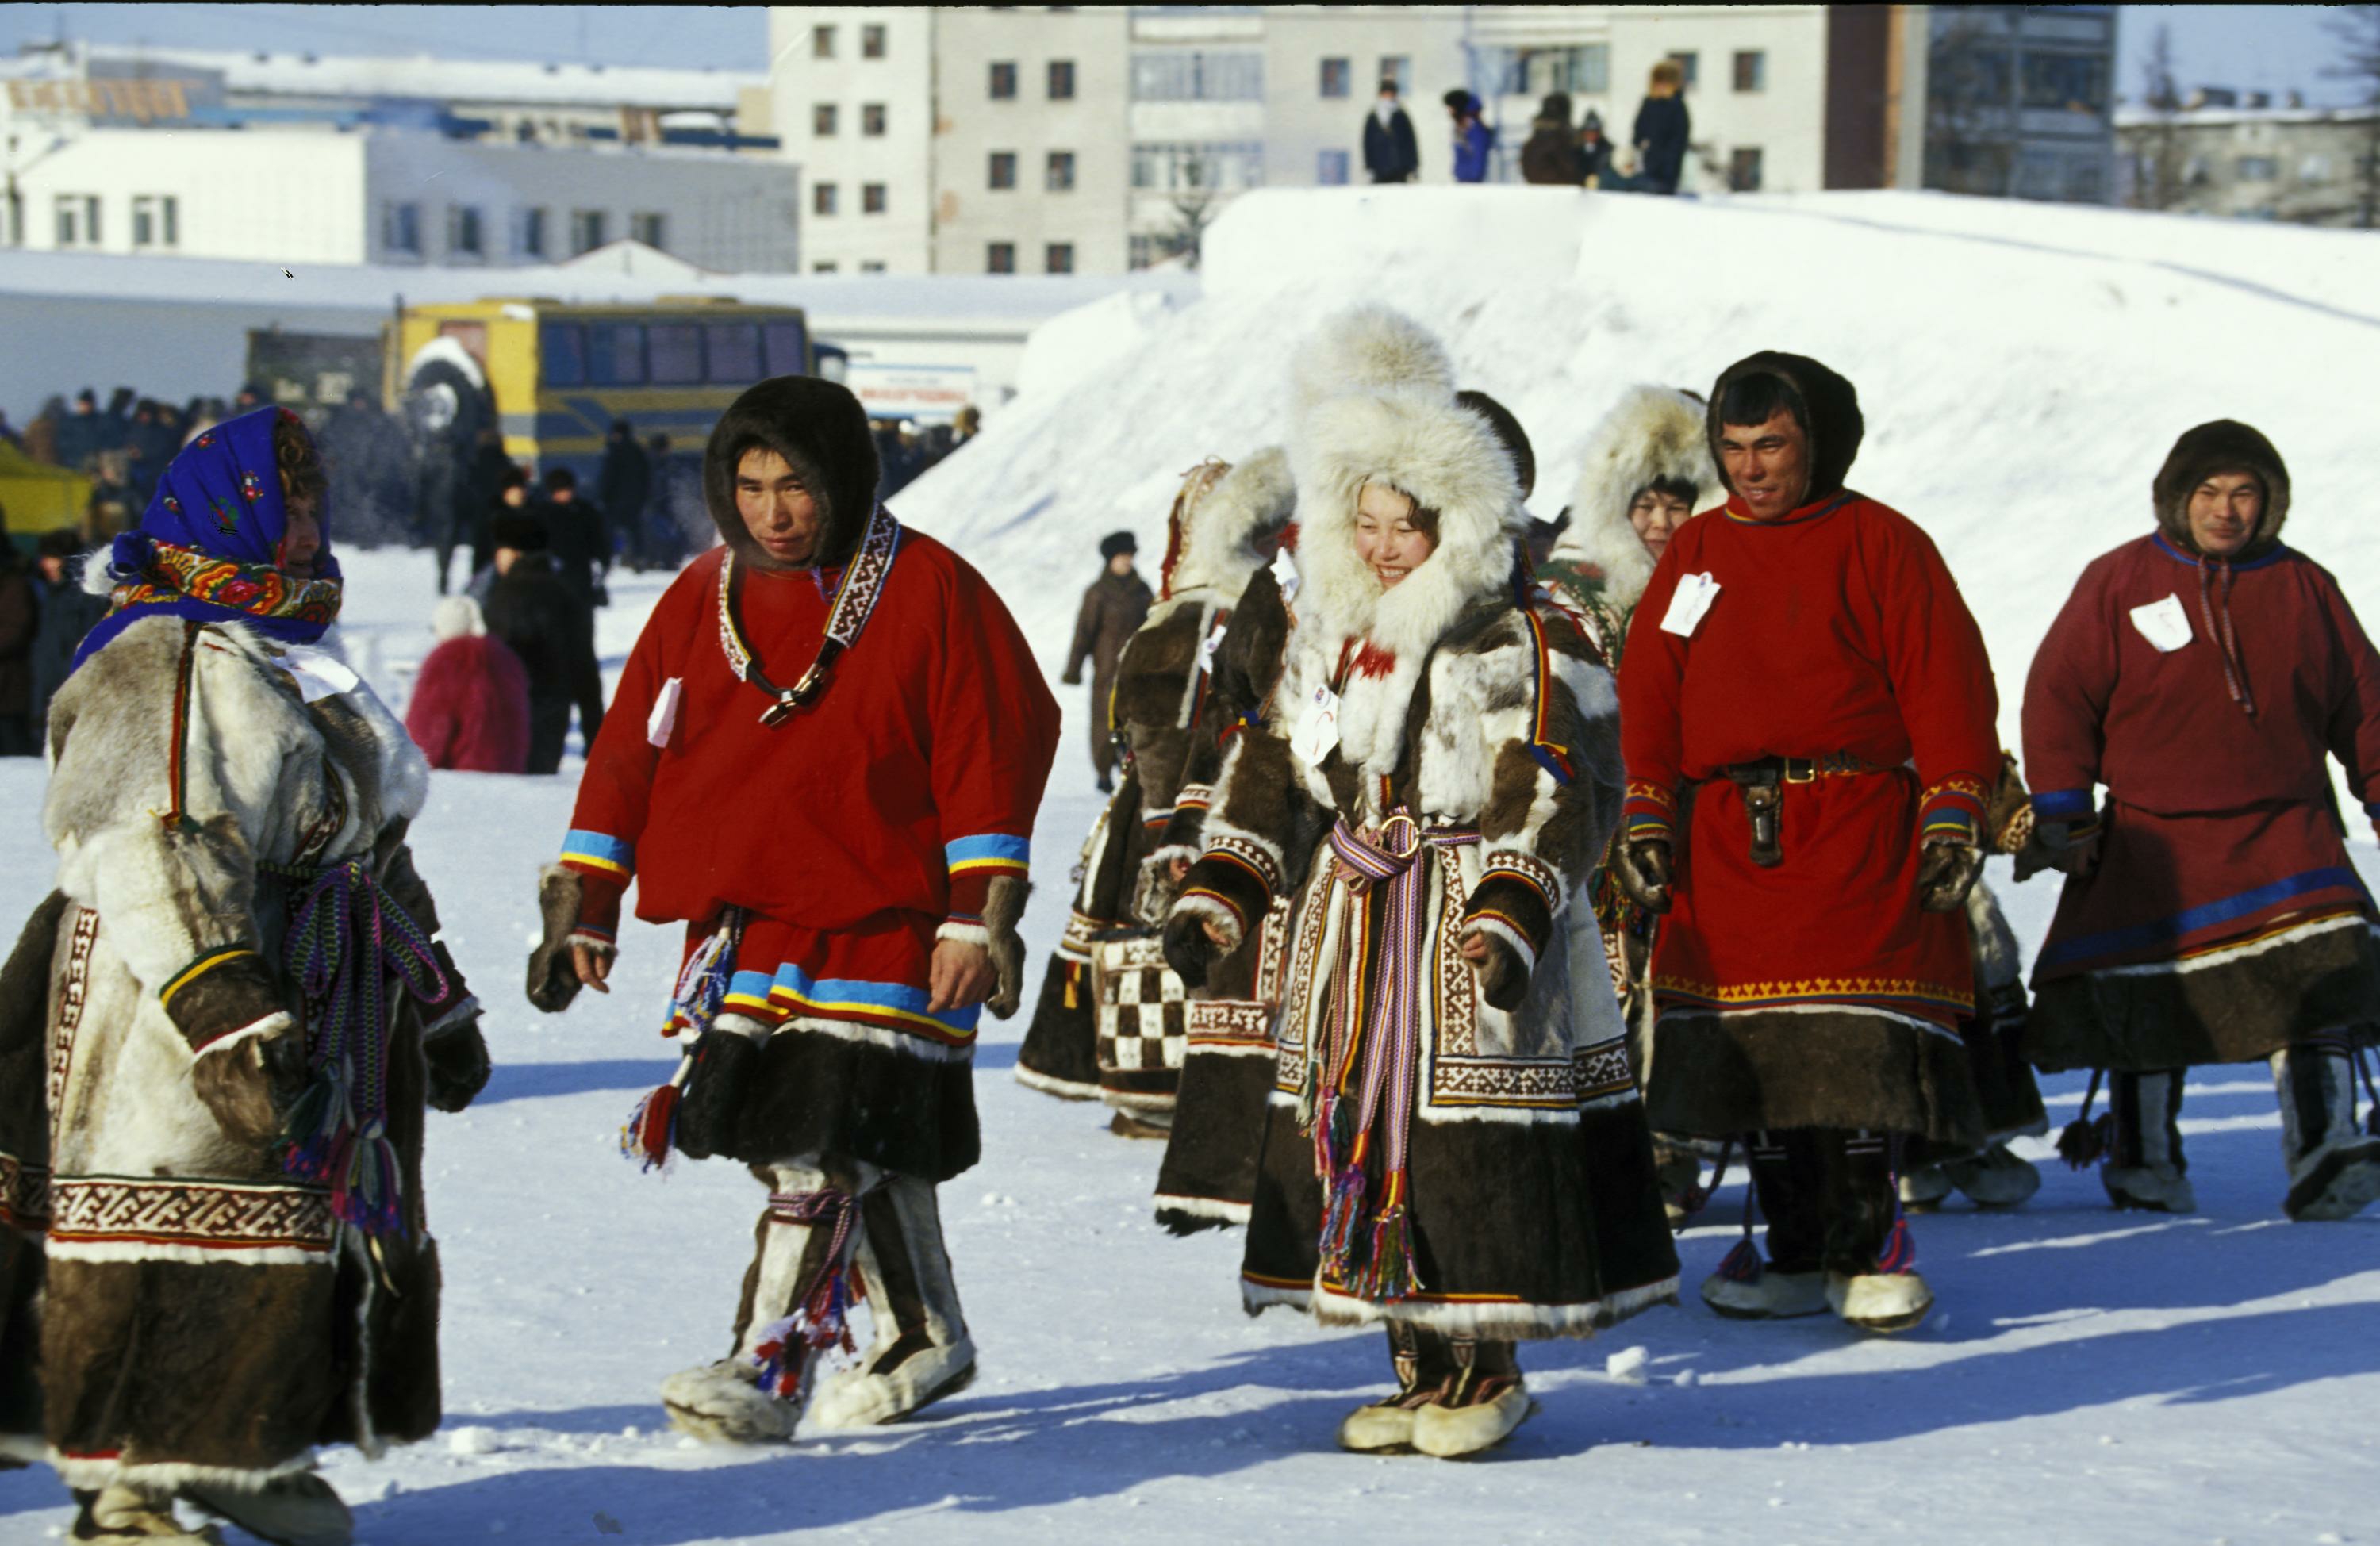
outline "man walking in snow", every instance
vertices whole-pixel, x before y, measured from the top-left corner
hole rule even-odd
[[[2026,1050],[2042,1068],[2108,1069],[2114,1141],[2101,1180],[2117,1206],[2184,1213],[2194,1208],[2177,1122],[2190,1065],[2269,1060],[2280,1100],[2289,1219],[2344,1219],[2380,1197],[2380,1137],[2356,1129],[2353,1064],[2380,1024],[2380,961],[2372,941],[2374,907],[2348,854],[2326,765],[2336,755],[2367,815],[2380,816],[2380,658],[2331,574],[2278,540],[2290,499],[2287,468],[2264,435],[2227,419],[2192,428],[2174,446],[2153,483],[2156,528],[2089,564],[2041,646],[2026,685],[2022,731],[2039,832],[2069,877],[2036,964]]]
[[[592,748],[561,862],[540,877],[546,936],[529,961],[531,1001],[558,1010],[582,984],[608,993],[622,895],[633,878],[640,918],[687,926],[669,1030],[686,1050],[676,1078],[637,1110],[625,1146],[650,1161],[715,1154],[750,1165],[771,1189],[735,1316],[730,1357],[673,1375],[662,1394],[674,1420],[703,1438],[747,1443],[789,1438],[803,1411],[817,1355],[848,1340],[844,1314],[864,1286],[875,1338],[863,1361],[821,1389],[811,1419],[832,1428],[892,1420],[966,1384],[975,1363],[941,1237],[934,1188],[973,1166],[979,1149],[970,1068],[980,1009],[1012,1014],[1018,1000],[1029,835],[1055,747],[1059,712],[1014,621],[983,577],[934,539],[906,529],[872,498],[879,471],[864,410],[840,385],[788,376],[752,387],[722,417],[705,453],[705,493],[724,544],[691,564],[662,597],[630,656],[613,712]]]
[[[1655,1130],[1748,1141],[1754,1186],[1769,1226],[1766,1270],[1748,1238],[1702,1289],[1714,1310],[1749,1319],[1836,1312],[1861,1328],[1895,1332],[1919,1323],[1932,1301],[1898,1219],[1893,1174],[1900,1134],[1973,1148],[1983,1135],[1959,1022],[1973,1013],[1972,945],[1960,910],[1981,864],[1977,833],[1998,760],[1994,685],[1980,634],[1935,545],[1906,517],[1844,487],[1864,428],[1852,385],[1814,359],[1767,351],[1730,366],[1713,390],[1707,427],[1728,502],[1682,526],[1667,544],[1632,622],[1619,686],[1628,786],[1619,876],[1638,903],[1662,915],[1650,970],[1658,1015],[1647,1105]]]
[[[1113,792],[1112,772],[1118,755],[1109,727],[1109,704],[1123,650],[1145,620],[1155,598],[1135,567],[1137,542],[1130,531],[1117,531],[1100,541],[1099,553],[1106,565],[1101,574],[1084,593],[1062,680],[1065,685],[1080,685],[1082,667],[1087,659],[1093,669],[1090,700],[1090,745],[1099,792]]]

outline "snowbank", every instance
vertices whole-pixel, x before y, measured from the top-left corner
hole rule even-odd
[[[1124,525],[1156,546],[1178,474],[1209,453],[1235,457],[1283,435],[1290,354],[1322,314],[1355,299],[1385,299],[1441,332],[1465,382],[1500,397],[1532,431],[1541,471],[1533,508],[1549,518],[1566,503],[1589,429],[1629,382],[1651,380],[1706,390],[1726,364],[1761,347],[1821,356],[1857,382],[1868,429],[1852,483],[1919,520],[1941,544],[1981,620],[1999,674],[2008,737],[2031,653],[2085,559],[2147,529],[2151,477],[2177,434],[2209,417],[2241,417],[2267,430],[2290,465],[2296,491],[2289,536],[2359,591],[2380,579],[2380,530],[2360,516],[2365,424],[2347,405],[2374,402],[2380,380],[2380,304],[2367,296],[2379,247],[2371,236],[1903,193],[1672,200],[1518,187],[1268,190],[1236,199],[1206,237],[1205,296],[1149,317],[1103,363],[1017,399],[978,440],[901,495],[903,518],[953,540],[1002,586],[1046,659],[1061,652],[1099,533]]]

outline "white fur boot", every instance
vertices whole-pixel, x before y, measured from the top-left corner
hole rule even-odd
[[[1481,1453],[1503,1443],[1536,1409],[1536,1404],[1517,1377],[1490,1398],[1459,1407],[1432,1402],[1422,1406],[1415,1414],[1412,1444],[1419,1453],[1443,1458],[1458,1458]]]
[[[223,1546],[223,1535],[212,1526],[192,1529],[184,1528],[175,1516],[171,1493],[114,1482],[93,1493],[77,1493],[82,1511],[67,1537],[70,1541],[119,1543],[123,1546]]]
[[[736,1357],[682,1371],[665,1380],[661,1394],[671,1421],[683,1431],[710,1443],[761,1443],[790,1440],[799,1414],[792,1405],[760,1390],[759,1367],[749,1358]]]
[[[2195,1213],[2194,1192],[2188,1182],[2178,1124],[2185,1069],[2142,1073],[2117,1072],[2108,1079],[2109,1102],[2117,1133],[2114,1150],[2101,1171],[2102,1185],[2117,1208],[2179,1214]]]
[[[1943,1166],[1927,1165],[1913,1167],[1902,1173],[1899,1179],[1899,1197],[1904,1211],[1912,1213],[1928,1213],[1936,1211],[1953,1190],[1953,1183]]]
[[[840,1430],[895,1422],[965,1388],[976,1377],[976,1351],[961,1313],[931,1184],[913,1178],[893,1177],[868,1199],[856,1265],[866,1286],[872,1328],[872,1343],[861,1365],[828,1377],[811,1404],[808,1419],[817,1430]]]
[[[327,1480],[310,1471],[279,1475],[252,1489],[196,1482],[183,1487],[183,1494],[200,1508],[225,1518],[251,1534],[280,1546],[348,1546],[355,1535],[352,1515]]]
[[[2380,1139],[2356,1129],[2354,1074],[2345,1045],[2309,1042],[2286,1048],[2270,1058],[2282,1116],[2282,1142],[2290,1180],[2282,1208],[2291,1221],[2334,1221],[2353,1216],[2380,1197]]]
[[[2006,1208],[2022,1204],[2040,1190],[2041,1178],[2036,1166],[2012,1153],[2003,1143],[1993,1143],[1974,1158],[1947,1163],[1941,1169],[1946,1180],[1981,1207]]]
[[[2101,1181],[2112,1203],[2119,1208],[2187,1214],[2195,1212],[2194,1191],[2186,1177],[2168,1164],[2121,1167],[2111,1164],[2102,1168]]]
[[[1749,1283],[1717,1272],[1704,1281],[1700,1289],[1703,1298],[1717,1313],[1734,1319],[1759,1320],[1805,1317],[1824,1313],[1828,1307],[1826,1275],[1822,1271],[1783,1272],[1766,1267]]]
[[[1871,1332],[1888,1334],[1912,1329],[1924,1320],[1935,1300],[1922,1275],[1912,1270],[1901,1272],[1826,1275],[1826,1301],[1848,1323]]]
[[[1412,1449],[1417,1411],[1435,1395],[1448,1371],[1437,1367],[1426,1372],[1422,1366],[1422,1338],[1413,1324],[1391,1321],[1385,1326],[1399,1388],[1384,1399],[1358,1407],[1342,1419],[1336,1438],[1341,1447],[1356,1454]],[[1442,1355],[1445,1342],[1433,1336],[1432,1348]]]

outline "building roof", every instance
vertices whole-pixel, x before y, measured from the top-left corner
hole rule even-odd
[[[2149,127],[2168,120],[2180,127],[2224,127],[2255,124],[2357,123],[2371,120],[2380,110],[2371,107],[2316,108],[2311,107],[2211,107],[2174,110],[2168,115],[2138,103],[2127,103],[2118,107],[2113,117],[2118,129]]]
[[[247,95],[377,97],[550,106],[736,109],[739,90],[766,85],[765,73],[551,63],[442,59],[427,54],[406,56],[279,54],[255,52],[223,52],[93,43],[86,45],[90,61],[116,67],[138,64],[222,72],[226,91]]]

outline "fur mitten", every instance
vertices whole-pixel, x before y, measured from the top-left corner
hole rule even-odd
[[[307,1074],[303,1037],[285,1015],[280,1024],[200,1052],[192,1065],[193,1089],[230,1138],[240,1144],[261,1150],[282,1137],[285,1115],[305,1088]]]
[[[990,881],[984,921],[989,938],[989,949],[997,975],[998,986],[986,1006],[997,1020],[1011,1019],[1021,1004],[1026,954],[1019,928],[1031,887],[1021,877],[1000,876]]]
[[[1916,887],[1921,910],[1931,912],[1955,912],[1963,907],[1967,894],[1983,870],[1984,852],[1976,845],[1936,839],[1924,844]]]
[[[1482,996],[1491,1007],[1508,1013],[1519,1010],[1525,997],[1529,980],[1529,967],[1508,940],[1483,929],[1465,935],[1465,943],[1474,938],[1484,940],[1489,951],[1486,960],[1474,962]]]
[[[428,1097],[430,1105],[441,1112],[455,1113],[464,1110],[487,1084],[492,1073],[491,1058],[476,1015],[449,1023],[426,1037],[422,1045],[428,1069]]]
[[[544,1012],[556,1013],[567,1009],[580,989],[572,948],[572,936],[577,927],[584,891],[579,876],[559,865],[548,865],[540,874],[539,900],[543,928],[543,937],[528,958],[527,994],[530,1004]]]

